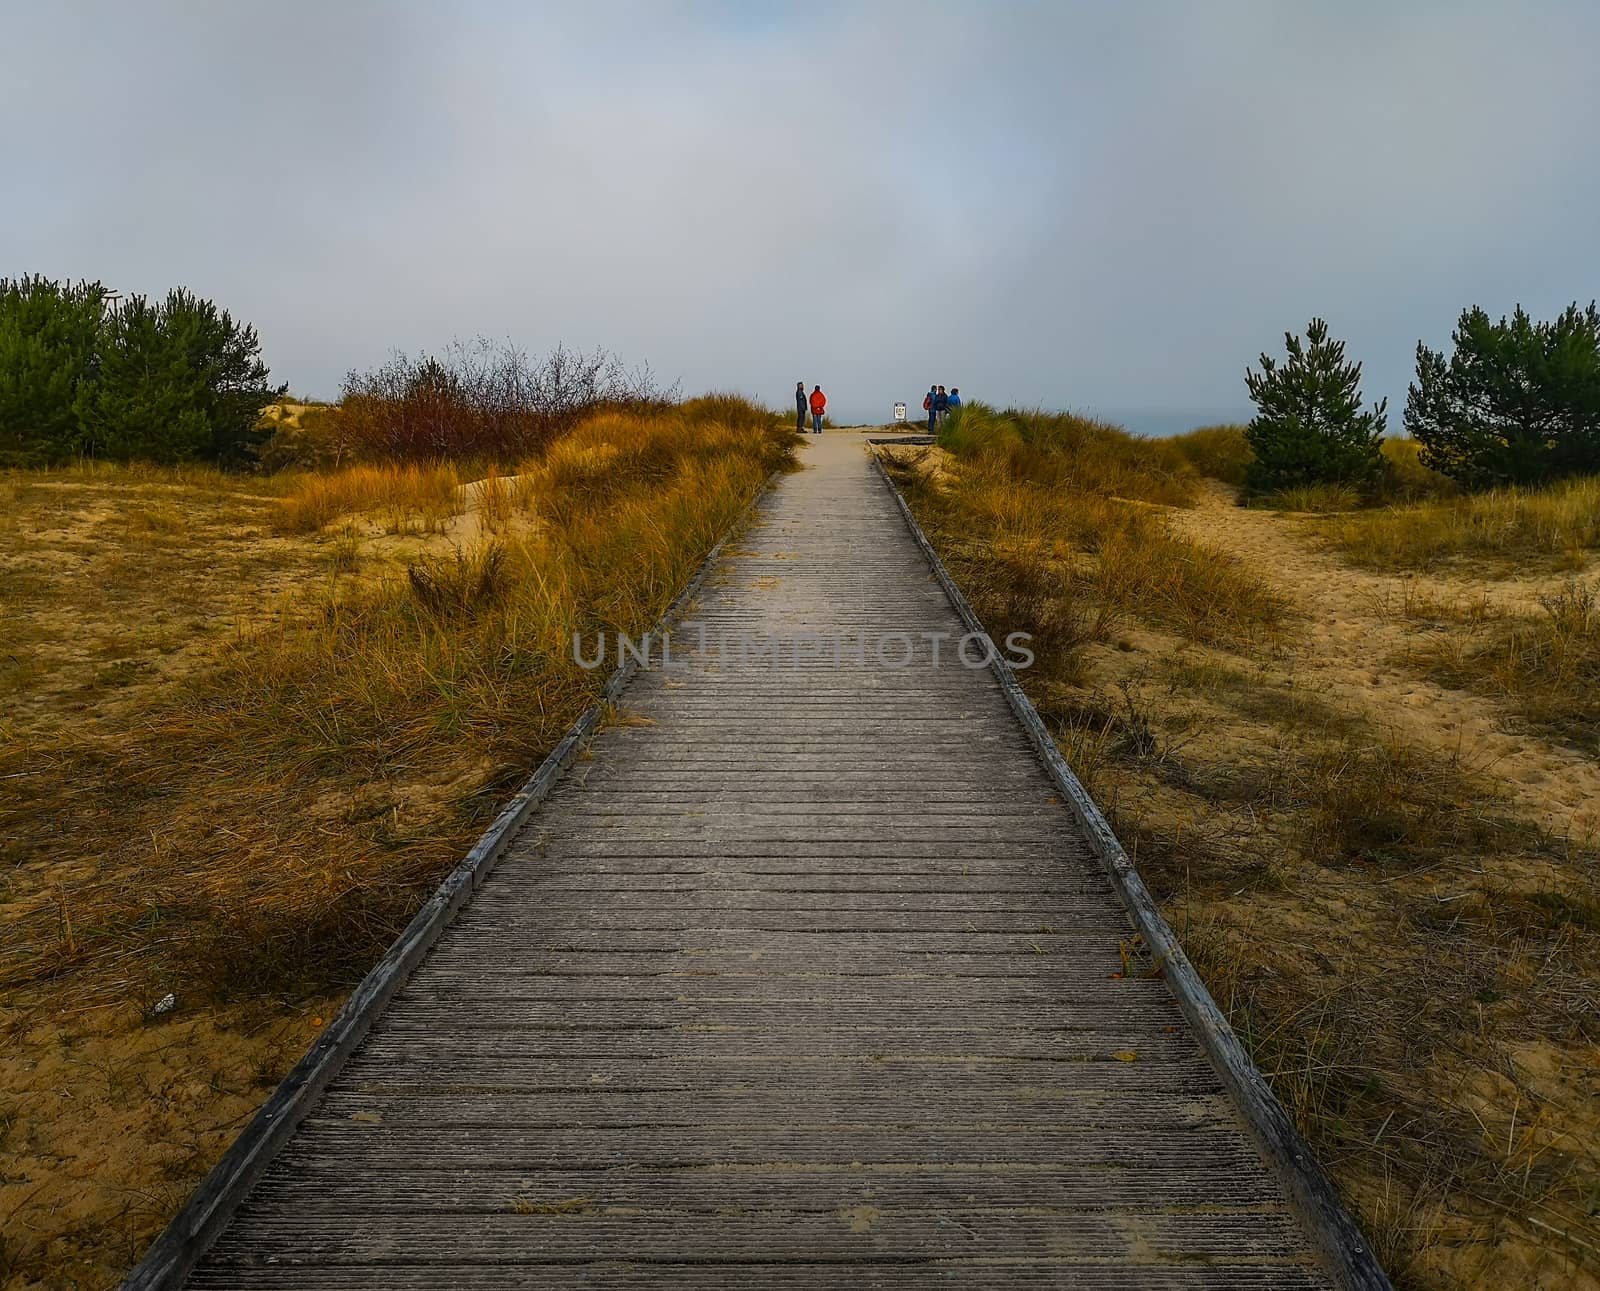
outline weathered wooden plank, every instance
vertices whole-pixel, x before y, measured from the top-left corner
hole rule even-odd
[[[443,963],[477,962],[488,973],[512,954],[591,951],[603,953],[654,951],[692,955],[734,951],[755,962],[772,955],[795,954],[810,956],[815,967],[837,967],[871,955],[939,956],[945,953],[1003,956],[1010,960],[1055,954],[1098,958],[1109,973],[1120,969],[1119,948],[1132,933],[1128,927],[1066,932],[1042,923],[1032,931],[904,931],[884,929],[782,930],[747,927],[670,928],[654,930],[555,928],[548,930],[482,921],[471,926],[479,935],[458,940],[438,952]]]
[[[984,1128],[891,1127],[875,1133],[775,1128],[741,1129],[732,1135],[717,1127],[630,1128],[615,1130],[574,1127],[461,1126],[444,1135],[435,1127],[375,1126],[349,1120],[335,1124],[315,1121],[305,1123],[283,1154],[284,1163],[342,1160],[345,1170],[380,1175],[399,1164],[427,1160],[433,1168],[592,1169],[632,1164],[648,1168],[691,1165],[864,1164],[902,1162],[970,1164],[1015,1162],[1064,1165],[1118,1159],[1166,1160],[1172,1170],[1205,1171],[1212,1161],[1238,1160],[1237,1126],[1209,1122],[1186,1127],[1183,1133],[1125,1125],[1054,1130]]]
[[[971,999],[909,1003],[902,999],[878,999],[864,993],[854,998],[725,1000],[699,997],[594,999],[589,997],[529,998],[524,994],[437,994],[418,989],[385,1013],[384,1025],[391,1029],[573,1029],[647,1029],[680,1026],[769,1026],[774,1015],[782,1015],[787,1026],[812,1027],[847,1025],[853,1028],[920,1029],[930,1033],[950,1028],[952,1003],[975,1007]],[[1036,997],[1014,1002],[989,1000],[981,1005],[987,1030],[1107,1030],[1116,1025],[1178,1025],[1182,1019],[1169,995],[1150,995],[1140,999],[1122,995],[1086,1008],[1081,1003]]]
[[[599,1259],[736,1261],[758,1251],[764,1260],[874,1261],[893,1251],[901,1259],[1059,1258],[1064,1254],[1137,1265],[1205,1258],[1262,1258],[1293,1267],[1310,1261],[1273,1255],[1294,1246],[1294,1219],[1272,1209],[1210,1210],[1204,1213],[1085,1214],[1069,1211],[1037,1214],[997,1211],[904,1212],[873,1207],[877,1214],[697,1214],[692,1225],[676,1214],[587,1212],[418,1215],[403,1225],[389,1226],[286,1216],[251,1209],[243,1212],[213,1258],[219,1263],[255,1264],[267,1253],[275,1264],[435,1263],[443,1252],[470,1250],[479,1261],[564,1263]]]
[[[514,983],[545,978],[589,978],[597,975],[687,977],[781,983],[793,981],[799,990],[817,982],[836,982],[872,978],[882,983],[920,981],[939,985],[953,981],[1026,980],[1049,983],[1062,990],[1098,990],[1121,968],[1109,943],[1103,956],[1068,955],[1059,943],[1048,951],[996,954],[879,950],[863,953],[848,950],[825,959],[802,947],[785,950],[682,948],[627,950],[604,946],[594,949],[562,950],[528,947],[514,960],[504,954],[467,946],[442,948],[425,966],[426,981],[460,983],[490,991],[499,983]]]
[[[645,899],[649,894],[691,892],[709,886],[724,895],[814,894],[831,898],[928,895],[970,899],[1019,896],[1035,898],[1038,902],[1069,901],[1082,896],[1101,900],[1111,892],[1107,884],[1086,879],[1076,883],[1063,882],[1060,876],[1039,872],[974,872],[965,866],[932,874],[899,870],[874,873],[799,870],[755,871],[724,865],[659,871],[623,870],[602,871],[586,865],[566,868],[542,865],[537,859],[528,871],[538,883],[540,895],[553,899],[582,895],[608,900],[623,896]],[[500,885],[492,885],[479,894],[485,900],[501,892]]]
[[[342,1086],[330,1091],[310,1120],[359,1119],[373,1124],[561,1126],[620,1128],[630,1126],[845,1125],[883,1128],[900,1124],[1004,1124],[1042,1128],[1112,1124],[1129,1113],[1131,1099],[1150,1110],[1153,1124],[1190,1123],[1196,1115],[1225,1119],[1226,1109],[1216,1093],[1157,1096],[1145,1090],[1119,1091],[1016,1082],[973,1089],[958,1080],[919,1086],[914,1102],[903,1092],[873,1087],[819,1090],[797,1086],[759,1088],[709,1087],[687,1101],[680,1090],[617,1091],[606,1087],[535,1093],[448,1085],[399,1091]]]
[[[691,1097],[716,1090],[793,1091],[819,1086],[868,1096],[880,1091],[959,1089],[1000,1093],[1017,1086],[1034,1087],[1043,1084],[1062,1091],[1141,1091],[1210,1095],[1219,1087],[1214,1073],[1196,1047],[1189,1056],[1131,1063],[1056,1062],[964,1055],[940,1055],[911,1058],[876,1055],[834,1056],[812,1055],[597,1059],[524,1059],[512,1067],[491,1051],[467,1050],[446,1066],[426,1070],[357,1060],[348,1070],[349,1087],[370,1091],[415,1092],[444,1087],[497,1091],[509,1094],[604,1089],[615,1092],[677,1092]]]
[[[631,1291],[640,1287],[658,1291],[724,1291],[815,1291],[819,1288],[847,1288],[851,1291],[917,1291],[930,1287],[958,1288],[962,1291],[1029,1291],[1033,1288],[1095,1288],[1101,1291],[1322,1291],[1329,1285],[1319,1271],[1287,1265],[1222,1261],[1202,1265],[1190,1259],[1164,1264],[1131,1265],[1058,1256],[1041,1260],[975,1258],[932,1261],[886,1259],[845,1264],[839,1261],[766,1263],[752,1257],[740,1262],[632,1263],[609,1254],[596,1261],[570,1264],[437,1262],[410,1267],[389,1263],[365,1266],[309,1265],[212,1266],[191,1284],[214,1291],[301,1291],[310,1285],[330,1291],[437,1291],[442,1287],[470,1287],[482,1291]]]
[[[1159,979],[1124,978],[1111,990],[1103,989],[1103,972],[1041,972],[1031,976],[916,973],[882,974],[707,972],[680,965],[676,971],[650,972],[631,965],[610,973],[516,971],[486,982],[482,974],[429,967],[395,1008],[421,1003],[459,1004],[472,1000],[585,1001],[591,1003],[605,1000],[763,1003],[779,1012],[797,1005],[830,1003],[841,1009],[870,1006],[899,1009],[986,1009],[989,1005],[1054,1006],[1061,1004],[1064,984],[1093,999],[1074,1001],[1071,1006],[1122,1012],[1151,1002],[1170,1003],[1170,993]]]
[[[389,1025],[371,1032],[361,1052],[365,1062],[448,1064],[479,1052],[508,1064],[555,1058],[568,1060],[768,1058],[773,1061],[861,1057],[877,1060],[896,1057],[996,1058],[1050,1063],[1111,1061],[1115,1053],[1136,1053],[1147,1062],[1192,1053],[1193,1039],[1152,1030],[1133,1021],[1121,1026],[1046,1029],[1038,1032],[991,1031],[957,1027],[943,1030],[833,1027],[722,1027],[563,1032],[509,1030],[493,1035],[458,1030],[418,1033]]]
[[[881,914],[953,917],[964,931],[982,927],[967,917],[980,915],[999,921],[1004,916],[1022,916],[1020,922],[1035,930],[1044,918],[1079,928],[1091,922],[1107,923],[1098,913],[1075,908],[1069,897],[1050,902],[1015,893],[936,893],[921,891],[882,892],[864,889],[842,892],[783,887],[762,891],[707,882],[698,890],[669,886],[634,891],[614,888],[556,889],[541,885],[537,895],[550,919],[580,918],[596,904],[606,904],[617,917],[665,917],[688,923],[692,912],[712,909],[731,923],[743,916],[795,915],[797,911],[842,916],[847,913],[876,919]],[[498,915],[508,906],[525,904],[530,896],[502,889],[484,896],[481,910]]]
[[[590,911],[584,922],[587,931],[599,936],[611,930],[629,934],[671,931],[694,938],[702,929],[722,935],[741,930],[763,933],[913,933],[926,936],[988,934],[1025,936],[1041,932],[1100,931],[1114,935],[1127,927],[1115,912],[1052,909],[1012,910],[893,908],[877,903],[855,909],[817,908],[805,903],[774,901],[752,909],[716,900],[708,894],[704,899],[639,903]],[[497,926],[499,910],[490,902],[463,923],[472,928]],[[571,920],[575,906],[548,903],[548,916],[554,921]]]
[[[363,1216],[507,1211],[519,1206],[556,1207],[581,1199],[583,1205],[678,1210],[739,1211],[757,1202],[764,1210],[830,1212],[865,1205],[883,1208],[989,1207],[1126,1211],[1151,1207],[1266,1206],[1281,1199],[1275,1183],[1260,1170],[1255,1154],[1241,1148],[1232,1159],[1214,1161],[1205,1172],[1175,1176],[1165,1164],[1144,1162],[1018,1163],[959,1168],[948,1162],[832,1165],[787,1163],[776,1169],[727,1165],[658,1170],[627,1168],[549,1171],[429,1168],[425,1163],[409,1163],[380,1178],[350,1173],[337,1163],[274,1164],[263,1181],[262,1200]]]

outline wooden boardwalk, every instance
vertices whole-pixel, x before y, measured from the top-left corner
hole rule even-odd
[[[1130,919],[989,672],[961,667],[948,656],[963,627],[856,437],[827,435],[807,443],[807,470],[786,478],[760,505],[749,533],[715,567],[688,619],[707,631],[676,636],[671,665],[641,670],[624,696],[628,718],[598,735],[397,995],[188,1281],[197,1288],[927,1287],[1306,1288],[1336,1285],[1162,979],[1116,978]],[[916,640],[910,667],[884,667],[876,643],[900,631]],[[737,634],[779,643],[771,657],[735,648]],[[924,633],[950,633],[937,669]],[[891,636],[884,652],[899,663],[908,646]]]

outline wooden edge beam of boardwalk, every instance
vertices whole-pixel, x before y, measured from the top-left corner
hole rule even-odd
[[[605,693],[637,719],[602,728],[598,707],[580,721],[370,975],[128,1279],[128,1288],[929,1287],[1384,1288],[1387,1280],[1289,1120],[1231,1032],[1102,817],[1065,762],[860,435],[833,432],[807,441],[803,470],[773,486],[670,610],[672,650],[615,674]],[[1152,957],[1149,974],[1120,971],[1135,936]]]

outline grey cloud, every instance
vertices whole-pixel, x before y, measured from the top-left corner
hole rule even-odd
[[[845,415],[878,418],[937,379],[984,398],[1084,408],[1149,424],[1244,411],[1242,367],[1319,312],[1367,365],[1369,394],[1402,398],[1417,338],[1441,343],[1463,304],[1547,312],[1600,293],[1594,249],[1600,92],[1587,61],[1600,40],[1600,12],[1588,3],[1257,3],[885,5],[108,5],[40,6],[7,16],[14,54],[0,89],[0,156],[8,182],[1,271],[99,276],[127,291],[189,284],[258,324],[277,373],[300,389],[329,395],[347,368],[480,331],[532,346],[605,344],[693,387],[734,387],[781,403],[796,379],[822,382]]]

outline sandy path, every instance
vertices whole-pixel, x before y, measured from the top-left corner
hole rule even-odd
[[[1403,665],[1403,654],[1424,635],[1439,632],[1397,615],[1408,579],[1350,568],[1330,553],[1319,551],[1299,523],[1268,512],[1239,508],[1227,486],[1210,483],[1196,508],[1170,512],[1177,533],[1237,557],[1296,604],[1304,617],[1292,666],[1302,684],[1329,693],[1413,742],[1461,756],[1463,763],[1499,781],[1523,811],[1549,828],[1580,839],[1600,831],[1600,766],[1578,752],[1514,729],[1514,719],[1490,700],[1430,683]],[[1502,587],[1446,576],[1430,576],[1424,586],[1440,600],[1483,594],[1506,609],[1525,613],[1541,587],[1558,587],[1561,575],[1543,579],[1519,578]]]

